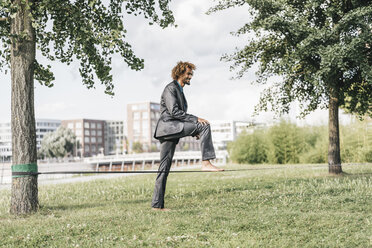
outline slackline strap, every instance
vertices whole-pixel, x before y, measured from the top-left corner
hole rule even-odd
[[[21,177],[38,175],[38,171],[37,164],[35,163],[31,163],[29,164],[23,164],[13,165],[11,166],[12,174],[13,177]]]
[[[239,169],[233,170],[235,169],[220,171],[189,170],[177,171],[156,171],[152,170],[140,171],[64,171],[42,172],[38,172],[36,163],[32,164],[16,165],[12,166],[12,177],[36,176],[45,174],[135,174],[170,173],[195,173],[218,172],[231,172],[242,171],[265,170],[269,170],[276,169],[276,170],[292,168],[302,168],[301,166],[281,167],[273,167],[255,168]],[[319,168],[328,167],[323,165],[308,167],[306,168]],[[349,164],[352,165],[364,165],[363,164]]]

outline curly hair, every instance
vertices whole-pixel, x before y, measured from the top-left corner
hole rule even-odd
[[[172,74],[171,74],[173,79],[176,80],[186,72],[187,68],[192,69],[190,70],[195,70],[196,68],[197,67],[193,64],[189,62],[185,62],[179,61],[176,66],[172,69]]]

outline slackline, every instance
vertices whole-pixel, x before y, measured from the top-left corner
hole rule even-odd
[[[21,172],[13,171],[12,174],[13,177],[22,176],[34,176],[52,174],[149,174],[162,173],[166,173],[166,171],[145,170],[147,171],[64,171],[42,172]],[[284,166],[285,167],[272,167],[258,168],[236,169],[220,171],[197,170],[182,170],[178,171],[172,170],[167,173],[193,173],[220,172],[231,172],[246,171],[261,170],[284,169],[290,169],[303,168],[303,166],[292,166],[288,167]],[[305,167],[306,168],[319,168],[328,167],[328,165],[317,165],[313,166]],[[346,165],[369,165],[364,163],[352,163]]]
[[[64,171],[42,172],[12,172],[12,176],[34,176],[52,174],[149,174],[162,173],[166,173],[166,171],[159,171],[150,170],[146,171]],[[218,172],[230,172],[243,171],[256,170],[277,169],[283,169],[282,167],[280,168],[276,168],[273,167],[269,168],[254,168],[246,169],[230,170],[218,171],[198,170],[194,170],[172,171],[167,172],[169,173],[197,173]]]

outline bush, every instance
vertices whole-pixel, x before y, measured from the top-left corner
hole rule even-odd
[[[306,134],[307,138],[305,138],[305,140],[307,147],[301,155],[300,160],[301,163],[326,163],[328,158],[327,159],[328,153],[328,130],[326,126],[321,126],[323,127],[307,127],[303,129],[307,129]]]
[[[247,163],[252,164],[267,163],[267,145],[265,139],[266,134],[262,131],[255,130],[252,134],[248,134],[245,132],[240,135],[235,142],[228,143],[228,148],[230,155],[232,161],[239,163]]]
[[[282,121],[277,125],[271,127],[269,131],[270,148],[270,162],[273,163],[285,164],[288,163],[298,163],[299,161],[300,153],[304,150],[305,146],[302,141],[304,136],[300,128],[293,124],[286,121]]]
[[[140,142],[133,142],[132,149],[133,152],[136,153],[142,153],[144,151],[143,146]]]
[[[372,131],[371,126],[367,125],[371,122],[367,120],[362,121],[355,119],[352,123],[346,126],[342,126],[340,129],[341,154],[342,162],[362,162],[371,161],[369,155],[372,150]]]
[[[248,163],[253,164],[270,162],[282,164],[291,163],[326,163],[328,151],[328,126],[322,126],[318,127],[312,126],[299,127],[292,123],[285,121],[281,121],[280,123],[266,130],[255,130],[251,133],[242,133],[236,140],[228,145],[228,150],[232,161],[239,163]],[[372,162],[372,130],[371,119],[363,121],[355,120],[352,124],[340,127],[340,145],[342,162]]]
[[[372,162],[372,150],[368,150],[370,151],[366,151],[365,154],[365,161],[368,162]]]

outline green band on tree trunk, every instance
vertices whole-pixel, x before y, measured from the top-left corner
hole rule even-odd
[[[12,172],[31,172],[36,173],[38,172],[37,163],[32,163],[30,164],[23,164],[13,165],[11,166]],[[30,176],[32,175],[14,175],[11,177],[21,177]]]

